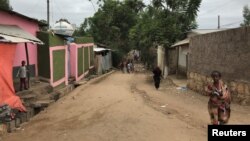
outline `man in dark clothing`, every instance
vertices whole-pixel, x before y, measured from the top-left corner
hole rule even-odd
[[[155,88],[158,89],[160,85],[161,76],[162,72],[158,66],[155,68],[154,68],[153,72],[154,76],[153,77],[155,85]]]

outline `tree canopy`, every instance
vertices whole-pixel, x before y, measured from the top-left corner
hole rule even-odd
[[[9,0],[1,0],[0,3],[0,9],[8,10],[12,10],[12,8],[9,3]]]
[[[128,51],[129,49],[129,32],[132,27],[137,24],[137,18],[138,12],[142,10],[144,6],[143,2],[139,0],[132,0],[134,1],[128,0],[122,1],[106,0],[102,0],[102,4],[98,10],[94,15],[93,17],[87,19],[87,20],[89,27],[89,31],[94,38],[97,43],[105,44],[112,47],[113,48],[118,48],[124,51]]]
[[[141,50],[148,59],[144,61],[151,60],[150,56],[150,48],[157,45],[161,45],[167,48],[177,41],[185,38],[188,31],[192,29],[197,28],[196,18],[197,14],[201,1],[202,0],[152,0],[150,4],[146,6],[142,0],[125,0],[121,1],[117,0],[99,0],[98,2],[100,6],[97,12],[91,17],[85,20],[85,24],[81,25],[82,31],[86,32],[86,31],[94,37],[95,42],[100,43],[107,45],[112,48],[125,52],[127,52],[132,49],[137,49]]]
[[[243,16],[244,20],[242,24],[240,25],[243,26],[249,26],[250,24],[250,7],[249,9],[248,5],[245,5],[243,8]]]

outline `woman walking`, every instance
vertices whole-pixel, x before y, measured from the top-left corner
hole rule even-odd
[[[210,97],[208,104],[208,111],[210,116],[211,122],[211,124],[216,125],[222,125],[228,123],[229,118],[230,118],[231,109],[230,108],[231,101],[231,97],[228,89],[221,79],[221,73],[217,71],[213,71],[211,74],[212,80],[213,78],[213,83],[208,85],[207,90],[207,92]]]
[[[153,72],[154,76],[153,76],[155,87],[157,90],[159,88],[160,84],[161,76],[162,72],[158,66],[154,68]]]

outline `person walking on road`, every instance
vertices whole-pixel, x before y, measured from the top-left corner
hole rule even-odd
[[[154,68],[153,72],[154,76],[153,77],[156,90],[157,89],[159,89],[161,77],[162,72],[160,68],[158,66]]]
[[[212,80],[213,78],[213,83],[208,85],[207,89],[206,90],[207,93],[210,97],[208,104],[208,111],[210,116],[211,122],[211,124],[216,125],[222,125],[228,123],[228,121],[230,117],[231,110],[230,108],[231,98],[230,93],[227,87],[223,82],[221,79],[221,73],[217,71],[213,71],[211,74]]]

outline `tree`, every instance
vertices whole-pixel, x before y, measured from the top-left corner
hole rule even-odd
[[[73,37],[74,36],[90,36],[88,25],[88,18],[86,18],[83,23],[81,23],[80,27],[74,31]]]
[[[128,52],[130,50],[129,45],[129,31],[137,22],[137,18],[138,12],[142,10],[144,6],[144,3],[140,0],[132,0],[134,1],[128,0],[121,1],[107,0],[103,0],[101,6],[95,14],[94,16],[88,19],[88,24],[90,28],[90,30],[89,30],[94,38],[95,42],[105,44],[111,47],[111,48],[120,50],[124,52]]]
[[[244,20],[242,24],[241,22],[241,26],[249,26],[250,24],[250,7],[249,9],[248,5],[245,5],[243,8],[243,16]]]
[[[0,9],[8,10],[12,10],[12,8],[9,3],[9,0],[1,0],[0,3]]]
[[[46,26],[39,26],[41,31],[47,31],[48,29],[48,27]],[[46,25],[47,23],[47,21],[43,19],[42,19],[38,21],[41,22],[39,23]]]
[[[62,18],[57,21],[56,22],[56,23],[61,22],[67,22],[65,23],[72,24],[66,19]]]
[[[105,44],[115,49],[126,53],[131,49],[137,49],[141,50],[144,61],[150,64],[154,60],[154,56],[152,52],[152,48],[158,45],[162,45],[167,48],[169,47],[178,40],[185,38],[187,31],[192,29],[197,28],[196,18],[198,9],[202,0],[152,0],[152,3],[146,7],[142,1],[143,0],[115,0],[98,0],[100,6],[98,10],[93,17],[88,19],[89,30],[91,34],[94,38],[95,42]]]
[[[186,33],[192,29],[197,28],[197,24],[195,20],[199,6],[200,6],[201,0],[152,0],[152,5],[149,5],[145,10],[141,12],[136,26],[133,27],[130,31],[130,41],[131,45],[138,49],[142,51],[142,56],[146,56],[148,57],[142,58],[145,63],[146,61],[148,65],[153,63],[154,54],[152,52],[152,47],[159,45],[161,45],[167,48],[174,44],[178,40],[182,40],[180,39],[186,38]]]

